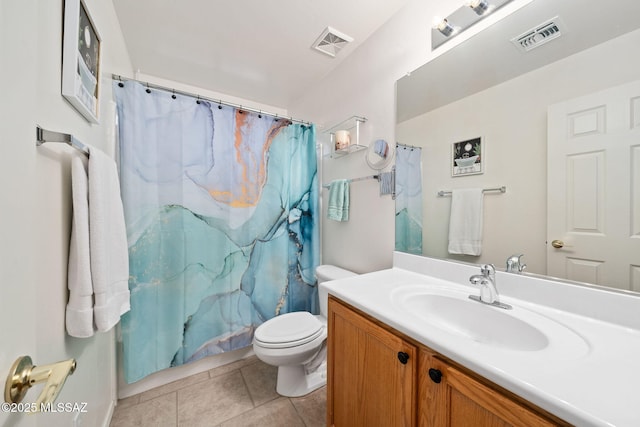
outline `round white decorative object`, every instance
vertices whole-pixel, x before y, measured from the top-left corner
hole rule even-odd
[[[369,146],[365,155],[365,160],[370,167],[375,170],[381,170],[390,165],[394,158],[395,152],[395,145],[389,143],[383,139],[375,139]]]

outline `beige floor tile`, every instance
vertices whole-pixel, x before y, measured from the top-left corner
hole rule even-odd
[[[121,407],[117,406],[111,421],[110,427],[133,427],[138,426],[145,427],[149,426],[160,427],[175,427],[177,424],[177,404],[176,393],[171,393],[139,404],[126,407]]]
[[[256,407],[275,399],[280,396],[276,393],[277,374],[278,368],[267,364],[261,361],[257,361],[259,362],[243,367],[241,371],[250,394]]]
[[[305,396],[296,398],[291,398],[291,401],[295,408],[307,427],[322,427],[326,426],[326,386],[325,386]]]
[[[178,426],[193,427],[203,426],[246,427],[254,426],[265,427],[294,427],[298,426],[317,427],[325,427],[326,411],[326,386],[306,396],[288,399],[276,394],[277,367],[265,364],[254,356],[215,369],[180,380],[119,401],[112,418],[111,427],[134,427]]]
[[[270,402],[258,407],[253,410],[232,419],[221,424],[221,427],[305,427],[304,423],[297,413],[289,399],[285,398],[279,398]]]
[[[250,356],[250,357],[233,362],[213,369],[209,370],[209,374],[211,378],[218,376],[223,375],[232,371],[255,363],[260,360],[255,356]]]
[[[237,370],[199,383],[195,386],[178,390],[178,427],[214,426],[252,409],[253,404],[242,377],[241,372]]]
[[[190,387],[198,383],[209,379],[209,375],[207,371],[205,371],[161,386],[151,389],[140,394],[140,401],[142,402],[153,399],[161,395],[177,391],[183,388]]]
[[[138,394],[122,399],[118,400],[117,405],[116,407],[119,409],[123,409],[137,404],[140,403],[140,394]]]

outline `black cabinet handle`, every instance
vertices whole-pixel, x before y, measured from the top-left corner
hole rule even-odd
[[[440,383],[442,379],[442,373],[440,370],[432,368],[430,368],[428,372],[429,376],[433,382],[438,383]]]
[[[397,356],[399,360],[402,364],[407,364],[407,363],[409,359],[409,354],[408,354],[405,352],[399,352],[398,351]]]

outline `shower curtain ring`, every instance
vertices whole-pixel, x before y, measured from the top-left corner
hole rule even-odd
[[[173,89],[173,93],[171,97],[175,100],[177,97],[175,93],[175,89]]]
[[[196,101],[196,102],[199,106],[201,103],[199,94]]]
[[[147,83],[146,86],[147,86],[146,91],[146,93],[150,94],[151,93],[151,89],[149,87],[149,83]]]
[[[122,88],[123,86],[124,88],[124,82],[123,84],[121,76],[118,76],[118,80],[119,80],[118,86]]]

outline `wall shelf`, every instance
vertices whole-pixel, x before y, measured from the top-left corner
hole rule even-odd
[[[366,146],[357,144],[352,144],[347,147],[342,149],[336,150],[334,149],[330,156],[333,158],[337,158],[363,150],[369,147]]]
[[[359,116],[353,116],[339,123],[322,132],[330,135],[330,140],[331,152],[329,156],[332,158],[338,158],[369,148],[365,145],[360,145],[360,126],[368,120],[366,118]],[[339,130],[348,130],[352,135],[351,144],[345,148],[336,150],[335,147],[335,132]],[[355,128],[355,138],[353,131]]]

